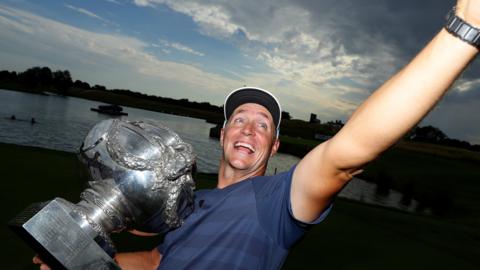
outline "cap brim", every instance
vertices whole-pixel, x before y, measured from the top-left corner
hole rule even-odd
[[[252,88],[248,87],[246,88],[242,88],[235,90],[226,98],[224,106],[225,119],[228,120],[236,108],[243,104],[248,103],[253,103],[261,105],[267,109],[270,113],[277,130],[279,129],[279,125],[281,120],[281,111],[280,104],[272,94],[265,90],[258,88]]]

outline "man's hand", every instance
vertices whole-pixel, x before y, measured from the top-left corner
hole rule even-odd
[[[456,15],[458,16],[473,26],[477,28],[480,28],[480,1],[476,0],[458,0],[457,2],[456,11]]]
[[[153,270],[157,269],[160,263],[162,256],[159,252],[157,248],[150,251],[130,252],[122,253],[118,253],[115,257],[115,259],[120,266],[124,270],[134,270],[138,269]]]
[[[34,264],[38,264],[40,265],[39,269],[42,270],[50,270],[51,268],[46,264],[42,261],[38,255],[35,255],[32,260]]]
[[[156,248],[152,249],[154,250],[149,251],[131,252],[119,253],[114,257],[119,266],[124,270],[138,270],[153,270],[157,269],[160,263],[162,256]],[[34,264],[40,265],[40,270],[52,270],[48,265],[44,263],[38,255],[35,255],[32,260]]]

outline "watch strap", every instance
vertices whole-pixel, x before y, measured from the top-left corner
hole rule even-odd
[[[445,28],[449,33],[472,45],[478,49],[480,49],[480,29],[474,27],[459,17],[455,13],[455,7],[448,13]]]

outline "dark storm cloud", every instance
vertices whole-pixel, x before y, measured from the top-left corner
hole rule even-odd
[[[463,103],[477,101],[475,102],[480,102],[480,91],[480,87],[477,85],[474,90],[459,92],[461,91],[451,91],[447,93],[444,99],[444,102],[449,103]]]
[[[420,1],[410,0],[403,1],[379,0],[362,1],[342,0],[333,0],[315,1],[302,0],[294,2],[310,12],[313,24],[331,27],[333,30],[330,39],[339,46],[343,45],[347,53],[368,57],[376,52],[371,51],[372,43],[382,43],[394,50],[397,59],[396,64],[398,69],[408,62],[442,27],[447,13],[455,3],[455,1],[445,0],[424,0]],[[478,70],[480,66],[477,62],[464,72],[467,79],[478,76],[474,70]],[[364,66],[362,72],[369,72],[372,67]]]
[[[350,53],[363,53],[369,49],[368,44],[363,42],[365,36],[376,38],[370,42],[385,42],[398,49],[402,55],[414,55],[435,33],[439,31],[444,22],[445,15],[452,5],[452,1],[443,0],[403,1],[395,1],[377,0],[365,1],[339,0],[311,1],[303,0],[295,2],[311,12],[311,19],[316,21],[315,25],[329,25],[335,29],[334,39],[345,47]]]

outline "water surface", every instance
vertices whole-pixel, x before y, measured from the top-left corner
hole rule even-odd
[[[40,95],[4,90],[0,89],[0,142],[10,143],[73,152],[77,152],[85,136],[94,124],[112,117],[91,111],[89,109],[105,103],[70,97],[64,97],[53,95]],[[204,120],[167,114],[128,107],[123,107],[128,116],[121,116],[130,120],[153,119],[161,122],[176,132],[186,141],[192,145],[197,156],[197,164],[199,172],[217,173],[221,152],[218,140],[209,138],[209,129],[214,126]],[[401,194],[394,191],[390,192],[389,196],[378,196],[375,192],[375,185],[355,178],[339,195],[340,196],[371,204],[375,204],[410,211],[415,209],[416,201],[408,207],[400,205]],[[279,153],[269,160],[267,175],[287,170],[299,161],[297,157],[290,155]],[[35,118],[35,124],[31,123],[31,118]],[[17,120],[10,119],[13,114]]]

